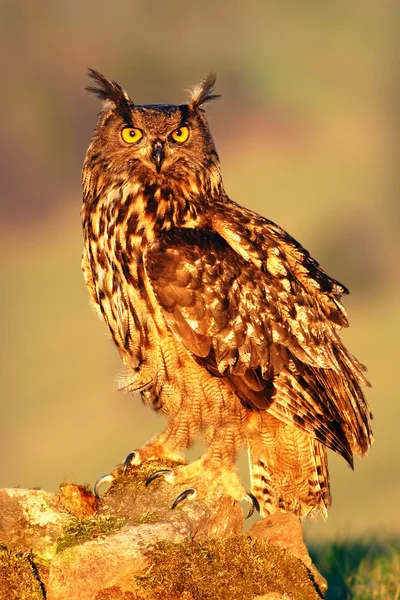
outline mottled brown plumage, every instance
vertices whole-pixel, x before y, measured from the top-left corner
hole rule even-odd
[[[175,456],[202,435],[208,448],[197,462],[177,468],[167,479],[173,482],[186,482],[204,495],[210,485],[223,485],[238,501],[245,494],[235,470],[235,457],[246,444],[249,450],[252,490],[264,515],[281,509],[303,516],[319,512],[325,514],[330,502],[326,447],[338,452],[352,465],[354,452],[364,456],[372,441],[368,409],[361,385],[367,384],[361,364],[347,351],[339,337],[340,328],[349,324],[340,297],[348,290],[321,269],[304,248],[274,223],[232,202],[224,191],[217,153],[201,106],[213,97],[213,75],[196,87],[187,105],[135,105],[120,86],[94,71],[89,72],[95,85],[88,88],[105,102],[85,160],[83,172],[84,203],[82,211],[84,235],[83,271],[95,308],[108,326],[125,368],[120,387],[128,391],[139,391],[145,403],[169,416],[166,429],[134,454],[135,463],[152,457]]]

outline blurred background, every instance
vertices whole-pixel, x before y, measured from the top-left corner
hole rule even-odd
[[[206,108],[221,160],[226,190],[233,199],[277,222],[303,244],[331,275],[348,286],[352,293],[345,301],[352,326],[342,334],[351,351],[368,365],[372,389],[367,392],[374,415],[375,444],[366,460],[356,459],[354,473],[335,455],[330,458],[334,504],[327,522],[306,524],[308,540],[338,539],[379,533],[400,534],[400,480],[399,405],[396,381],[399,357],[399,294],[400,222],[398,172],[399,146],[399,5],[388,0],[339,0],[334,3],[254,0],[227,3],[204,0],[201,4],[180,1],[89,0],[3,0],[0,4],[1,81],[0,196],[1,341],[0,486],[40,487],[54,491],[62,480],[91,483],[114,468],[130,450],[141,445],[163,427],[163,418],[142,407],[139,397],[117,394],[113,385],[119,369],[118,357],[104,327],[92,311],[81,273],[80,170],[100,105],[83,90],[89,65],[122,84],[137,103],[182,103],[188,98],[187,89],[213,70],[218,74],[217,91],[223,98]]]

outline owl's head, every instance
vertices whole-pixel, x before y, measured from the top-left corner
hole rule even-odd
[[[95,94],[103,101],[103,108],[98,121],[88,155],[98,159],[110,174],[134,174],[148,180],[165,180],[169,177],[180,177],[207,171],[211,165],[218,164],[218,158],[202,105],[218,97],[213,92],[215,81],[215,75],[210,75],[193,89],[188,103],[180,105],[139,105],[134,103],[123,88],[115,82],[107,80],[101,73],[89,69],[89,75],[94,83],[85,89]]]

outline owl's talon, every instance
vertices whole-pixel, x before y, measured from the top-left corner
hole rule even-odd
[[[114,482],[114,477],[110,474],[106,474],[101,477],[95,482],[94,487],[94,494],[98,501],[99,499],[100,501],[100,495],[99,491],[102,485],[106,483],[111,484],[113,480]]]
[[[180,494],[177,497],[171,507],[171,510],[175,509],[178,504],[190,496],[195,496],[197,492],[194,488],[191,488],[184,491]]]
[[[148,487],[150,483],[159,477],[166,475],[173,472],[169,469],[161,469],[152,473],[147,479],[145,483],[145,486]]]
[[[130,452],[126,457],[123,464],[123,474],[125,474],[128,468],[134,461],[137,455],[137,453],[134,449],[134,451]]]
[[[247,519],[251,517],[253,514],[255,509],[258,512],[260,512],[260,508],[259,503],[257,499],[254,495],[249,492],[247,492],[245,497],[244,499],[250,504],[250,508],[249,512],[245,518]]]

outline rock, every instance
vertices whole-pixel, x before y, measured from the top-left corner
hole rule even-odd
[[[34,564],[29,555],[21,553],[0,546],[0,600],[44,600],[43,586],[39,578]]]
[[[303,557],[309,557],[307,548],[303,540],[302,529],[299,519],[292,513],[276,513],[255,523],[248,532],[248,537],[285,548],[291,552],[303,561]]]
[[[283,595],[273,592],[272,592],[265,595],[255,597],[254,600],[290,600],[290,598],[285,592]]]
[[[255,523],[249,531],[247,535],[251,538],[270,545],[274,545],[288,550],[302,561],[310,572],[322,596],[323,596],[328,587],[326,579],[321,575],[313,564],[307,548],[304,542],[301,524],[298,518],[292,513],[276,513]]]
[[[119,598],[124,598],[123,593],[132,592],[135,576],[144,572],[150,565],[149,559],[143,553],[160,541],[168,541],[172,543],[178,543],[186,539],[190,532],[188,526],[184,524],[157,523],[123,527],[119,532],[108,536],[103,539],[99,538],[67,549],[57,555],[52,561],[47,589],[47,600],[85,600],[105,597],[104,592],[111,589],[120,594]]]
[[[149,461],[140,467],[130,468],[124,475],[119,468],[114,473],[116,479],[102,499],[97,513],[101,515],[105,514],[123,518],[127,524],[134,524],[152,521],[171,523],[183,523],[187,525],[190,537],[198,541],[202,539],[241,532],[243,524],[243,513],[239,505],[223,493],[222,489],[215,488],[205,499],[199,500],[188,498],[171,511],[171,507],[176,497],[188,487],[184,485],[178,486],[171,486],[162,478],[157,479],[147,488],[144,484],[150,474],[159,469],[167,467],[172,468],[176,463],[162,461]]]
[[[41,559],[50,560],[56,554],[57,541],[62,532],[63,528],[69,520],[70,516],[60,503],[60,495],[39,490],[15,489],[1,489],[0,494],[0,544],[17,549],[23,552],[33,550]]]
[[[274,546],[253,542],[248,536],[236,535],[216,540],[210,539],[197,543],[187,539],[179,545],[165,544],[155,548],[147,555],[151,560],[152,569],[137,578],[142,592],[148,592],[151,600],[180,599],[194,600],[198,598],[213,598],[213,600],[252,600],[260,596],[275,593],[277,598],[288,600],[320,600],[321,596],[317,591],[304,564],[289,552]]]
[[[77,600],[91,598],[103,593],[131,593],[134,577],[148,568],[149,560],[146,555],[156,543],[163,541],[177,544],[187,539],[198,540],[240,532],[243,524],[243,515],[239,506],[221,492],[214,492],[204,500],[185,501],[171,512],[171,506],[177,495],[185,490],[185,486],[171,486],[160,478],[147,488],[144,483],[150,474],[159,468],[174,465],[150,461],[141,467],[130,469],[124,475],[119,467],[113,474],[115,480],[100,502],[97,514],[98,518],[111,517],[117,521],[123,519],[125,526],[113,534],[65,549],[52,560],[47,591],[47,600]]]
[[[67,510],[69,514],[74,516],[77,518],[82,518],[90,516],[94,514],[98,507],[98,502],[93,493],[85,486],[63,482],[59,485],[60,491],[60,501],[63,507]]]
[[[186,486],[171,486],[160,477],[146,487],[144,483],[150,474],[161,467],[173,468],[174,464],[153,461],[124,473],[118,467],[113,474],[114,480],[99,503],[86,487],[64,483],[59,494],[52,494],[37,490],[0,490],[0,544],[6,545],[0,563],[0,585],[7,599],[24,598],[55,600],[190,600],[209,596],[216,600],[277,600],[317,600],[323,597],[322,585],[316,587],[317,575],[302,539],[300,524],[294,515],[275,515],[254,525],[247,536],[240,534],[244,517],[241,508],[215,486],[205,499],[190,497],[171,510],[175,498]],[[30,593],[24,596],[26,587]]]
[[[290,598],[285,592],[283,595],[273,592],[272,592],[265,595],[255,597],[254,600],[290,600]]]

